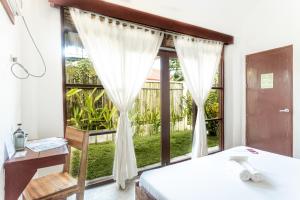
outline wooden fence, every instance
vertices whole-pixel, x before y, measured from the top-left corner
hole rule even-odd
[[[135,134],[142,135],[157,134],[160,130],[160,92],[160,82],[146,82],[143,87],[138,96],[130,113],[130,116],[133,123],[133,129]],[[170,82],[170,91],[171,117],[179,116],[177,120],[171,119],[171,125],[172,131],[190,130],[192,129],[191,125],[188,121],[188,117],[184,112],[184,106],[183,97],[187,97],[187,91],[184,87],[184,84],[181,82]],[[67,103],[67,117],[68,119],[72,118],[72,107],[77,106],[78,102],[68,100]],[[96,107],[99,108],[111,103],[106,94],[98,100]],[[113,136],[109,136],[98,136],[97,142],[103,141],[112,140]],[[85,88],[82,92],[87,94],[93,90],[93,88]],[[102,88],[98,88],[94,95],[100,94],[103,90]],[[84,95],[81,96],[84,98]]]

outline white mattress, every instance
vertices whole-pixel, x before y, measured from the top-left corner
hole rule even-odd
[[[184,162],[145,172],[141,175],[140,182],[140,186],[142,187],[158,200],[300,200],[300,160],[263,151],[257,150],[260,154],[253,154],[246,150],[249,147],[237,147],[213,155],[189,161]],[[231,163],[228,159],[229,156],[237,153],[249,155],[249,163],[264,174],[264,181],[260,183],[248,182],[244,182],[240,180],[238,175],[232,170]]]

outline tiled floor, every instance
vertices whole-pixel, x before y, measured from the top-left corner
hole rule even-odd
[[[117,183],[113,183],[102,186],[97,187],[85,190],[85,200],[134,200],[135,198],[135,185],[134,181],[128,185],[125,191],[119,189],[116,184]],[[75,200],[75,196],[71,196],[73,197],[68,198],[68,200]]]

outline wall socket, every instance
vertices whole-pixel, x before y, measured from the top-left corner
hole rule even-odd
[[[14,63],[18,61],[18,58],[16,56],[10,55],[10,61]]]

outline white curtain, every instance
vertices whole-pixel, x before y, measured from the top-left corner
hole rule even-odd
[[[137,168],[133,142],[132,137],[133,133],[130,121],[128,117],[128,112],[131,108],[138,93],[141,89],[145,81],[157,54],[163,38],[163,33],[159,31],[137,26],[133,24],[129,24],[118,20],[110,19],[89,13],[84,12],[77,9],[71,8],[70,11],[73,20],[83,44],[86,49],[93,64],[97,74],[101,81],[110,99],[120,112],[120,116],[118,122],[113,173],[114,178],[121,188],[125,189],[125,181],[134,177],[137,175]]]
[[[204,104],[207,97],[212,86],[213,80],[218,67],[220,63],[221,56],[223,44],[221,42],[205,40],[198,38],[193,38],[186,36],[180,36],[176,37],[173,37],[176,50],[182,69],[184,78],[187,88],[190,92],[198,108],[197,118],[194,130],[194,135],[192,149],[192,158],[195,158],[207,155],[207,138],[205,120]]]

